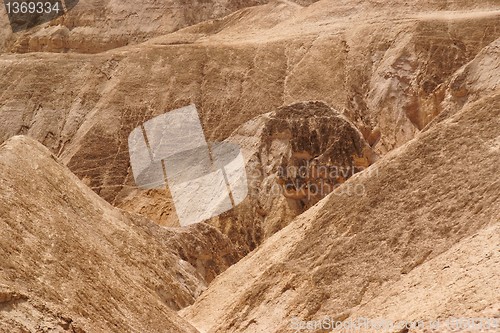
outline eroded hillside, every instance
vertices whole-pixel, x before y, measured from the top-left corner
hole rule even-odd
[[[500,96],[498,91],[463,109],[372,166],[377,172],[365,172],[353,177],[317,205],[300,216],[257,249],[217,278],[195,304],[181,313],[202,332],[289,332],[292,317],[315,321],[327,316],[344,321],[355,313],[368,314],[392,320],[430,320],[445,316],[478,318],[483,316],[483,310],[491,308],[495,317],[500,316],[497,272],[499,267],[497,226],[500,221],[500,184],[498,176],[500,169],[499,133],[500,125]],[[442,283],[453,284],[452,288],[445,291],[436,290],[436,295],[420,295],[416,292],[426,288],[417,282],[409,285],[413,278],[436,288]],[[365,196],[342,192],[343,187],[358,185],[365,187]],[[475,272],[469,277],[460,271],[459,264]],[[474,243],[485,241],[483,251],[477,252]],[[460,250],[465,258],[452,260]],[[447,294],[452,301],[443,303]],[[427,261],[424,267],[414,270]],[[439,279],[431,274],[441,274]],[[447,267],[449,272],[440,272]]]
[[[47,149],[34,140],[19,135],[0,146],[0,220],[2,224],[0,231],[0,258],[2,265],[0,272],[0,332],[33,332],[43,330],[78,332],[160,332],[169,326],[169,332],[196,332],[189,324],[179,318],[174,311],[192,303],[215,276],[239,259],[237,252],[225,237],[213,227],[199,225],[183,230],[161,228],[143,217],[129,214],[112,207],[83,184],[67,169],[59,164]]]
[[[343,114],[356,125],[366,138],[380,132],[381,137],[374,149],[381,155],[405,143],[442,111],[447,85],[456,71],[473,59],[499,36],[499,12],[490,2],[480,2],[469,8],[465,3],[453,2],[441,7],[424,1],[410,8],[397,2],[387,4],[347,2],[337,6],[323,0],[305,8],[289,2],[276,2],[239,11],[223,19],[200,24],[142,44],[95,55],[69,54],[53,54],[3,55],[0,60],[2,99],[0,107],[0,141],[17,134],[27,134],[42,142],[94,190],[111,203],[118,205],[129,196],[133,184],[129,169],[127,137],[131,130],[146,120],[171,109],[193,103],[199,108],[206,133],[213,139],[225,139],[239,126],[258,115],[274,111],[278,107],[307,100],[320,100]],[[161,223],[175,224],[175,214],[162,214],[153,210],[147,215]],[[145,193],[141,200],[150,206],[155,204],[157,195]],[[171,202],[166,198],[160,207]]]
[[[48,23],[12,34],[4,12],[0,12],[0,172],[0,327],[10,332],[251,332],[289,332],[291,319],[314,320],[327,316],[342,321],[361,316],[414,320],[454,317],[500,317],[499,253],[500,169],[500,7],[497,0],[413,1],[263,1],[148,1],[144,2],[80,0],[68,13]],[[244,155],[250,195],[237,208],[190,228],[180,228],[169,189],[140,190],[133,181],[127,138],[131,131],[151,118],[190,103],[197,106],[207,140],[237,143]]]

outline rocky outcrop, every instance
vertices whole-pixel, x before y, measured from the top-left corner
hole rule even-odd
[[[377,157],[358,129],[340,113],[319,100],[289,105],[246,122],[224,141],[238,145],[245,157],[248,191],[248,197],[233,210],[206,221],[225,233],[242,252],[248,253],[270,236],[288,224],[291,220],[311,207],[356,173],[364,170],[374,163]],[[154,190],[142,191],[136,190],[120,204],[121,208],[130,211],[137,210],[145,214],[161,212],[168,225],[178,225],[171,195],[164,190]],[[192,204],[197,205],[197,197],[192,197]],[[353,192],[363,190],[360,188],[348,188]]]
[[[83,184],[63,166],[40,144],[25,137],[14,137],[0,147],[0,240],[0,254],[2,265],[0,272],[0,323],[2,330],[12,332],[46,330],[77,332],[163,332],[167,325],[172,332],[196,332],[191,326],[176,315],[174,311],[192,303],[214,277],[239,259],[230,242],[212,226],[200,225],[182,230],[162,228],[138,215],[132,215],[112,207]]]
[[[500,39],[497,39],[486,47],[469,62],[456,71],[446,82],[442,84],[439,90],[439,99],[440,103],[436,104],[438,116],[433,121],[430,125],[440,122],[449,118],[452,114],[457,112],[468,105],[475,102],[486,94],[492,93],[498,90],[500,86],[498,75],[500,71]],[[424,131],[432,127],[433,126],[427,126]]]
[[[249,191],[247,199],[233,210],[209,222],[225,232],[233,241],[247,252],[252,250],[263,241],[288,224],[293,218],[307,210],[355,174],[365,169],[376,160],[375,154],[355,126],[337,111],[332,109],[322,102],[303,102],[280,108],[276,111],[260,116],[244,124],[226,140],[240,146],[245,156]],[[353,191],[360,189],[349,189]]]

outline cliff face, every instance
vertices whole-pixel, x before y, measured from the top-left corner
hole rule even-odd
[[[233,210],[209,222],[225,232],[233,241],[248,252],[286,225],[295,217],[306,211],[337,188],[355,174],[369,167],[376,159],[376,155],[357,128],[337,111],[332,109],[322,102],[305,102],[290,105],[256,118],[244,124],[229,137],[228,141],[238,144],[243,150],[246,159],[249,194],[246,200]],[[353,193],[359,189],[349,188]]]

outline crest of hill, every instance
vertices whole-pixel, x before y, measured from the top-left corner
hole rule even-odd
[[[230,245],[228,240],[212,227],[201,225],[180,231],[162,228],[144,218],[121,211],[111,206],[87,187],[65,167],[60,165],[45,147],[34,140],[18,135],[0,146],[0,246],[0,324],[2,332],[33,332],[42,327],[60,332],[165,332],[165,326],[172,332],[197,332],[194,328],[177,316],[174,311],[192,303],[214,276],[235,262],[237,253]]]

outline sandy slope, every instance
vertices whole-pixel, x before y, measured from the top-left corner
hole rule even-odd
[[[213,277],[234,262],[234,250],[220,233],[213,228],[201,225],[180,231],[173,229],[162,229],[140,216],[128,214],[112,207],[83,184],[66,168],[60,165],[45,147],[33,140],[25,137],[14,137],[0,147],[0,263],[0,332],[32,332],[51,328],[58,332],[165,332],[165,326],[171,332],[196,332],[191,326],[179,318],[173,311],[192,303]]]
[[[498,180],[500,157],[497,144],[500,127],[500,97],[497,92],[469,105],[451,117],[429,129],[404,146],[392,152],[369,169],[348,181],[335,192],[295,220],[292,224],[273,236],[258,249],[218,277],[194,305],[183,311],[183,316],[203,332],[287,332],[291,318],[296,316],[307,320],[318,319],[326,315],[345,320],[350,310],[381,294],[399,293],[399,289],[391,287],[391,283],[403,279],[417,267],[447,251],[461,240],[481,231],[491,253],[499,250],[495,235],[500,219],[500,184]],[[387,305],[387,313],[400,317],[409,314],[413,316],[445,316],[452,313],[456,316],[480,313],[485,306],[498,306],[497,264],[480,265],[473,255],[463,259],[469,270],[474,271],[476,265],[486,273],[472,276],[473,286],[460,284],[448,292],[463,296],[462,301],[471,303],[452,302],[441,305],[439,294],[422,304],[418,298],[410,299],[398,314],[397,308]],[[366,195],[355,196],[340,192],[343,186],[355,186],[357,183],[366,188]],[[425,283],[434,288],[439,287],[439,281],[429,276]],[[468,252],[475,242],[465,241],[462,245]],[[482,292],[476,297],[468,297],[475,287]],[[444,256],[454,257],[456,249]],[[436,270],[440,263],[436,261],[432,268]],[[478,297],[484,304],[477,304]]]
[[[376,297],[363,304],[351,313],[350,317],[385,318],[393,321],[404,320],[413,321],[424,320],[428,322],[438,319],[445,320],[451,318],[500,318],[500,297],[497,292],[500,288],[500,281],[497,276],[500,271],[500,222],[490,226],[486,226],[473,235],[462,240],[442,254],[418,267],[395,283],[384,286]]]

